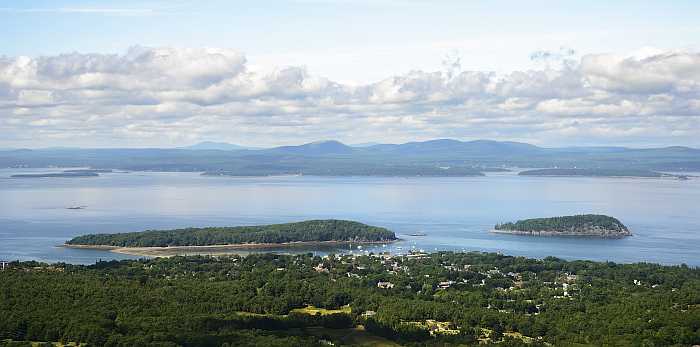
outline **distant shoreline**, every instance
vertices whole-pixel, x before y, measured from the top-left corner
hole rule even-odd
[[[537,231],[515,230],[503,230],[491,229],[489,232],[499,234],[505,234],[540,237],[583,237],[594,238],[619,239],[633,235],[631,232],[625,233],[616,232],[612,233],[596,231],[584,232],[558,231]]]
[[[638,176],[604,175],[576,175],[554,174],[529,174],[525,175],[518,175],[524,177],[531,177],[554,178],[611,178],[615,179],[619,178],[622,179],[627,178],[638,179],[642,179],[657,180],[662,179],[675,180],[679,179],[679,175],[670,175],[670,174],[659,176]],[[697,176],[684,176],[686,178],[695,177]]]
[[[157,247],[124,247],[104,245],[80,245],[64,244],[57,246],[60,247],[78,249],[87,249],[109,251],[115,253],[139,256],[160,257],[166,257],[196,253],[219,254],[230,253],[229,250],[249,250],[275,248],[290,248],[312,246],[337,246],[354,244],[361,245],[384,244],[388,244],[401,240],[396,238],[395,240],[377,241],[305,241],[278,243],[249,243],[218,245],[196,246],[179,246]]]
[[[648,170],[636,170],[632,169],[628,170],[620,169],[564,169],[547,168],[543,169],[528,169],[518,172],[518,176],[541,177],[593,177],[616,178],[648,178],[661,179],[665,178],[680,179],[687,179],[692,176],[680,174],[672,174],[658,171]]]
[[[81,178],[98,177],[99,175],[98,173],[90,172],[63,172],[61,173],[48,173],[26,174],[19,174],[11,175],[10,178],[21,179],[44,178]]]

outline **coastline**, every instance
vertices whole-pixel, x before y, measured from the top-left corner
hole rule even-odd
[[[678,176],[672,175],[648,176],[621,175],[575,175],[553,174],[526,174],[522,175],[518,174],[518,176],[525,177],[549,177],[560,178],[564,177],[575,178],[622,178],[647,179],[678,179]],[[687,176],[690,177],[696,177],[694,176]]]
[[[582,237],[595,238],[618,239],[634,235],[630,232],[623,233],[617,232],[603,232],[599,231],[581,232],[577,232],[565,231],[561,232],[555,231],[535,231],[513,230],[504,230],[491,229],[490,233],[529,236],[542,237]]]
[[[124,247],[104,245],[77,245],[65,244],[57,246],[67,248],[101,250],[122,254],[139,256],[158,257],[168,257],[180,255],[197,254],[208,254],[212,255],[233,253],[229,251],[240,250],[250,250],[274,248],[289,248],[313,246],[338,246],[354,244],[361,245],[384,244],[388,244],[401,240],[397,238],[396,240],[376,241],[366,241],[362,242],[352,241],[300,241],[281,243],[250,243],[217,245],[195,246],[177,246],[155,247]]]

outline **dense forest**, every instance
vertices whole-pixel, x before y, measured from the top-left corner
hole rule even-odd
[[[350,344],[428,346],[494,344],[505,346],[579,346],[596,345],[621,346],[688,346],[700,343],[700,269],[681,266],[561,260],[551,257],[539,260],[493,254],[440,252],[431,254],[343,256],[283,255],[268,254],[216,257],[179,257],[102,262],[89,266],[13,261],[0,275],[0,341],[0,345],[23,345],[11,341],[55,341],[84,343],[93,346],[318,346],[326,344],[346,345]]]
[[[366,225],[358,222],[341,220],[311,220],[301,222],[255,226],[191,228],[168,230],[152,230],[140,232],[109,234],[94,234],[79,236],[67,241],[67,245],[103,245],[123,247],[155,247],[178,246],[201,246],[252,243],[271,243],[337,241],[370,242],[390,241],[396,240],[395,234],[384,228]]]
[[[597,229],[611,231],[621,233],[628,233],[629,229],[616,218],[604,215],[590,214],[583,215],[565,216],[546,218],[539,218],[519,220],[515,223],[511,222],[495,225],[495,230],[524,231],[578,232],[582,232]]]

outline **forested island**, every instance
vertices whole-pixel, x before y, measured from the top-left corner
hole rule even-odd
[[[120,251],[127,254],[130,248],[159,248],[167,247],[169,251],[187,250],[191,247],[207,247],[214,250],[217,246],[226,247],[250,247],[306,243],[368,243],[389,242],[397,240],[395,233],[387,229],[352,221],[329,219],[331,220],[312,220],[300,222],[253,226],[189,228],[170,230],[151,230],[140,232],[109,234],[94,234],[79,236],[67,241],[66,245],[70,247],[105,248],[127,248]]]
[[[26,174],[17,174],[9,176],[12,178],[73,178],[92,177],[96,177],[100,174],[93,172],[61,172],[59,173],[48,173]]]
[[[543,236],[591,236],[607,238],[619,238],[632,235],[628,228],[617,219],[606,215],[588,214],[580,215],[527,219],[495,225],[493,232],[522,235]]]
[[[548,169],[538,169],[519,172],[518,174],[522,176],[571,176],[594,177],[634,177],[649,178],[672,177],[678,177],[674,175],[662,173],[649,170],[629,169],[585,169],[571,168],[567,169],[559,168],[550,168]]]
[[[442,252],[430,254],[412,253],[401,257],[388,254],[327,256],[258,254],[249,256],[179,257],[101,262],[88,266],[11,261],[0,273],[0,346],[31,346],[30,341],[74,342],[97,346],[322,346],[326,345],[367,346],[689,346],[700,343],[700,269],[684,266],[664,266],[646,263],[618,264],[610,262],[570,261],[549,257],[540,260],[489,253],[461,253]]]
[[[111,169],[66,169],[68,170],[63,170],[64,173],[98,173],[96,174],[103,173],[110,173],[115,172]]]

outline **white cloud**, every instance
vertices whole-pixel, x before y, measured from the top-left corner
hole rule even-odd
[[[518,71],[502,74],[486,71],[459,71],[459,58],[451,57],[448,71],[416,71],[364,85],[345,85],[309,73],[305,68],[292,66],[250,70],[245,56],[240,52],[224,49],[155,48],[135,47],[120,55],[76,53],[42,57],[0,57],[0,132],[7,135],[0,139],[0,146],[82,145],[109,146],[179,145],[199,140],[221,140],[258,145],[297,143],[324,138],[335,138],[350,142],[377,141],[394,142],[442,137],[515,139],[544,144],[700,144],[700,54],[689,52],[655,52],[625,57],[605,54],[584,56],[574,61],[570,49],[556,55],[540,51],[533,56],[538,59],[567,59],[566,63],[545,66],[537,70]]]
[[[626,57],[611,55],[590,55],[583,57],[581,64],[581,71],[593,87],[615,92],[643,94],[678,93],[700,95],[700,54],[692,54],[680,52],[668,52],[642,58]]]

